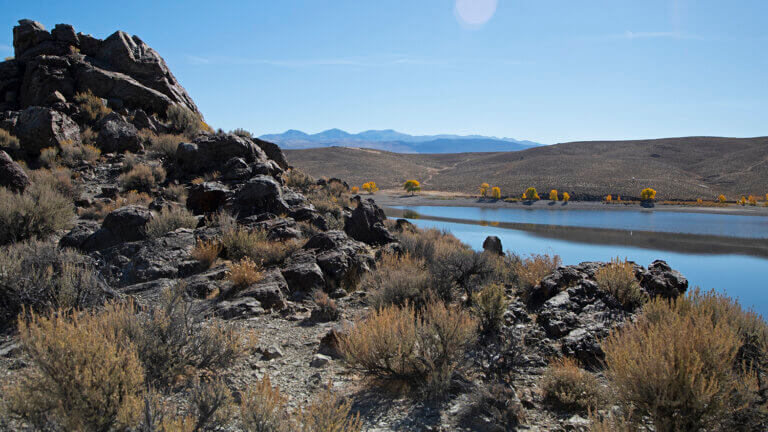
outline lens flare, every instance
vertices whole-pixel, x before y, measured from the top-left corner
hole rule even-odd
[[[456,0],[454,12],[459,22],[468,27],[473,28],[480,27],[493,17],[497,7],[497,0]]]

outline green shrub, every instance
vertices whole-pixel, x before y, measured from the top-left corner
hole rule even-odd
[[[174,131],[181,133],[190,138],[191,138],[198,134],[203,128],[203,122],[200,115],[185,107],[178,105],[171,105],[166,112],[166,117]]]
[[[38,241],[30,241],[0,247],[0,327],[13,323],[23,307],[30,312],[45,313],[53,309],[79,309],[96,305],[100,302],[103,296],[102,286],[89,258],[71,250],[58,248],[51,244]]]
[[[568,357],[564,357],[551,362],[544,374],[542,380],[542,388],[545,400],[560,409],[585,412],[594,411],[603,407],[607,401],[606,394],[595,376],[579,367],[574,359]]]
[[[428,387],[435,391],[445,390],[451,379],[454,372],[458,369],[467,347],[475,341],[477,322],[463,309],[446,307],[442,302],[434,302],[425,307],[423,313],[419,316],[411,305],[403,307],[391,306],[376,310],[364,320],[356,323],[349,333],[340,338],[340,348],[346,357],[350,366],[363,370],[369,374],[385,378],[401,379],[405,382]]]
[[[41,430],[92,430],[96,431],[123,430],[137,425],[142,407],[140,395],[143,389],[144,375],[136,351],[122,341],[119,334],[112,333],[104,324],[101,313],[76,313],[72,318],[61,312],[48,317],[31,316],[29,321],[19,320],[19,334],[23,347],[31,362],[32,368],[24,372],[20,381],[4,389],[5,411],[9,414],[27,421]]]
[[[650,301],[637,321],[613,332],[603,343],[607,368],[606,374],[626,412],[649,417],[657,431],[697,430],[721,426],[733,412],[738,386],[737,354],[744,341],[740,340],[738,327],[720,318],[719,311],[725,303],[702,301],[695,295],[670,301],[658,298]]]
[[[382,256],[374,270],[363,277],[361,283],[361,289],[367,293],[366,298],[369,304],[376,309],[391,305],[404,306],[409,303],[422,306],[430,296],[431,277],[422,260],[415,259],[406,254],[401,257],[394,255],[387,254]]]
[[[13,135],[4,129],[0,128],[0,150],[4,150],[13,152],[20,148],[20,143],[18,139]]]
[[[18,194],[0,187],[0,244],[4,244],[32,238],[44,239],[57,232],[69,227],[75,214],[73,203],[68,199],[44,184],[34,183],[28,187],[24,193]]]
[[[497,332],[504,325],[504,316],[508,303],[504,286],[493,283],[487,285],[475,295],[472,307],[472,311],[478,319],[480,323],[480,327],[484,333],[488,334]]]
[[[164,208],[147,223],[145,229],[149,238],[156,238],[180,228],[186,228],[193,229],[197,227],[198,221],[196,217],[191,212],[185,208],[175,206],[167,208]]]
[[[87,122],[94,123],[109,114],[112,110],[105,106],[101,98],[97,97],[89,90],[88,91],[75,94],[73,100],[76,105]]]
[[[631,310],[647,301],[647,295],[642,289],[635,275],[634,268],[632,264],[626,260],[622,261],[618,258],[614,258],[610,263],[596,271],[594,276],[599,288],[609,293],[621,303],[624,308]]]
[[[129,191],[134,190],[140,192],[151,192],[154,187],[165,180],[166,175],[165,171],[162,167],[158,166],[151,167],[143,164],[138,164],[128,172],[121,175],[118,179],[124,191]]]

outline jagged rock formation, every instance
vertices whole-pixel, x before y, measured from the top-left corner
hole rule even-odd
[[[30,183],[29,178],[22,168],[15,162],[11,158],[5,151],[0,151],[0,186],[5,187],[15,192],[23,192]]]
[[[178,82],[158,53],[137,37],[118,31],[103,40],[81,33],[76,33],[71,25],[57,24],[50,33],[39,22],[23,19],[13,28],[15,58],[0,64],[0,110],[16,110],[34,106],[52,106],[70,101],[76,92],[90,91],[97,96],[106,99],[113,108],[141,109],[147,113],[164,114],[170,105],[181,105],[197,113],[198,109],[183,87]]]

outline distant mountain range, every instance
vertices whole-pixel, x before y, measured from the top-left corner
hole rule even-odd
[[[468,135],[464,136],[447,134],[414,136],[389,129],[385,130],[370,130],[354,134],[338,129],[331,129],[311,135],[298,130],[289,130],[283,133],[262,135],[261,139],[275,143],[285,149],[302,149],[337,146],[369,148],[401,153],[445,153],[478,152],[516,151],[544,145],[531,141],[492,137],[477,135]]]

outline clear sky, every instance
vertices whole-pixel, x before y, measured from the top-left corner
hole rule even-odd
[[[768,136],[768,0],[497,0],[394,0],[126,1],[0,0],[0,55],[11,56],[12,28],[18,18],[36,19],[49,28],[59,22],[72,23],[77,30],[104,38],[118,28],[139,36],[162,55],[212,126],[227,129],[243,127],[258,134],[280,132],[290,128],[313,132],[336,127],[353,132],[390,128],[413,134],[453,133],[504,136],[550,143],[587,139],[626,139],[695,135]]]

